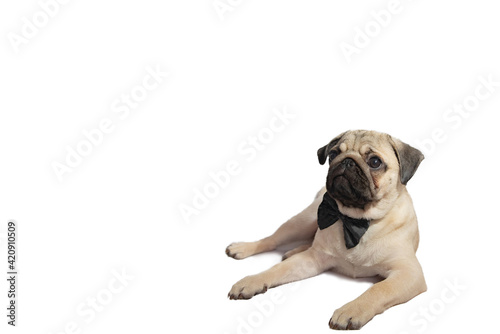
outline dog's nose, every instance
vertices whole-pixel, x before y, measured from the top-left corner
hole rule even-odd
[[[355,164],[354,160],[350,158],[347,158],[342,161],[342,165],[346,168],[351,168],[355,166]]]

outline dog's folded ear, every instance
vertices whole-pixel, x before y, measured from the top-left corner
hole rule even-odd
[[[331,148],[337,144],[347,132],[347,131],[342,133],[336,137],[328,144],[318,149],[317,154],[319,163],[322,165],[326,162],[330,149]]]
[[[317,154],[319,163],[322,165],[326,162],[327,156],[326,152],[328,147],[328,144],[318,149]]]
[[[412,178],[418,167],[424,158],[424,156],[421,151],[403,142],[398,139],[390,137],[390,141],[395,153],[399,163],[400,175],[400,180],[403,185],[406,185],[408,181]]]

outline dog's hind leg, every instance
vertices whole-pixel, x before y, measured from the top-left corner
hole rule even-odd
[[[283,255],[282,260],[285,260],[296,254],[300,253],[306,250],[311,247],[312,243],[312,239],[310,242],[300,245],[299,246],[288,251]]]
[[[273,250],[280,246],[294,242],[301,241],[309,241],[313,239],[317,229],[317,211],[322,199],[323,189],[311,204],[300,213],[293,217],[283,224],[271,235],[258,241],[252,242],[239,242],[230,244],[226,249],[226,254],[236,259],[242,259],[256,254]]]

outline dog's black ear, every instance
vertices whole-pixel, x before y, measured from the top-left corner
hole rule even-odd
[[[346,132],[343,132],[343,133],[334,138],[330,143],[318,149],[317,154],[319,163],[322,165],[325,163],[328,157],[329,152],[330,148],[331,148],[337,144],[342,138]]]
[[[326,162],[327,156],[326,152],[329,145],[328,144],[318,149],[317,154],[319,163],[322,165]]]
[[[391,137],[390,140],[399,163],[400,175],[400,180],[403,185],[406,185],[408,181],[412,178],[417,169],[424,158],[424,156],[421,151],[397,139]]]

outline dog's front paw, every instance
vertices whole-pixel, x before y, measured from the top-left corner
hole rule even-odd
[[[256,252],[256,243],[254,242],[237,242],[229,245],[226,249],[226,254],[230,257],[234,258],[235,259],[243,259],[250,256],[255,254]]]
[[[269,286],[269,285],[259,279],[258,276],[247,276],[235,284],[233,286],[231,290],[228,295],[229,298],[234,300],[239,299],[249,299],[258,294],[266,292]]]
[[[365,324],[373,318],[374,314],[372,314],[370,307],[362,305],[353,301],[336,310],[330,320],[329,325],[331,329],[340,330],[357,330],[364,326]]]

